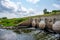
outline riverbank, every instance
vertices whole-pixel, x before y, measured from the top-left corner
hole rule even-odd
[[[11,26],[15,26],[19,23],[28,19],[29,18],[14,18],[10,19],[4,18],[0,18],[0,26],[6,27],[9,26],[7,27]]]

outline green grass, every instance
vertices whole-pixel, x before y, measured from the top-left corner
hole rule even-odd
[[[15,25],[23,21],[27,20],[27,18],[15,18],[13,19],[0,19],[0,24],[2,24],[4,26],[17,26]]]

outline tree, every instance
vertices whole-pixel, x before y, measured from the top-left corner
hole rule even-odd
[[[55,14],[60,14],[60,10],[52,10],[52,14],[54,15]]]
[[[45,9],[43,10],[44,14],[47,14],[47,9]]]
[[[7,17],[3,17],[2,19],[7,19]]]

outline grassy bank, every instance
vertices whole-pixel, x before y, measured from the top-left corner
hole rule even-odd
[[[16,26],[16,24],[17,24],[28,19],[29,18],[14,18],[12,19],[0,19],[0,24],[4,26]]]

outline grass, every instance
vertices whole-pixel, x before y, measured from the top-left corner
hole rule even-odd
[[[0,19],[0,24],[2,24],[4,26],[17,26],[15,25],[23,21],[27,20],[27,18],[15,18],[13,19]]]

